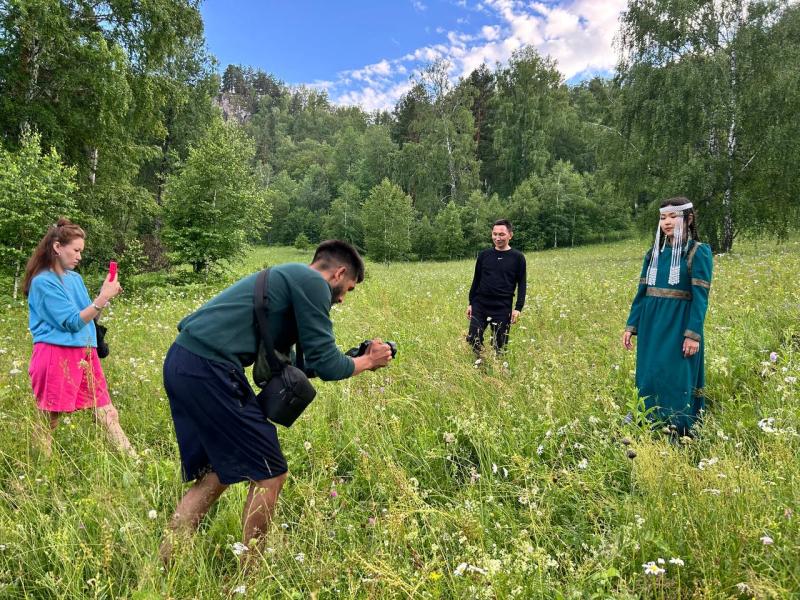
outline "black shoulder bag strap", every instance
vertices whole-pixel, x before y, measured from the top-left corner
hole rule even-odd
[[[258,273],[254,289],[254,310],[256,318],[257,327],[261,338],[265,347],[266,357],[273,375],[279,374],[283,370],[284,366],[275,354],[273,341],[268,328],[266,320],[266,313],[268,309],[268,276],[271,269],[267,268]],[[304,363],[302,349],[298,333],[298,339],[296,345],[296,367],[303,371]]]
[[[283,366],[275,354],[273,341],[268,329],[266,318],[266,311],[268,306],[267,293],[268,288],[267,282],[270,269],[264,269],[258,274],[254,288],[254,309],[258,331],[264,346],[267,361],[273,376],[281,373]]]

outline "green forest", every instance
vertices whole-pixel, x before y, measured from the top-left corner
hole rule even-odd
[[[654,226],[652,204],[668,196],[687,195],[698,207],[701,238],[722,254],[731,250],[739,236],[767,234],[783,240],[798,224],[800,127],[800,7],[787,2],[632,0],[621,17],[617,36],[618,66],[612,77],[567,85],[557,63],[528,46],[517,50],[507,64],[483,65],[464,78],[455,78],[450,63],[437,61],[411,76],[409,90],[390,111],[366,112],[359,107],[334,105],[323,91],[284,83],[269,73],[243,65],[220,65],[206,48],[198,1],[0,0],[0,264],[8,280],[16,282],[36,241],[59,215],[68,215],[88,228],[90,262],[117,258],[127,272],[157,270],[183,263],[202,273],[224,260],[236,260],[250,244],[293,245],[301,249],[328,237],[349,240],[374,261],[449,259],[470,256],[487,245],[490,222],[504,216],[515,224],[514,246],[528,251],[614,240]]]

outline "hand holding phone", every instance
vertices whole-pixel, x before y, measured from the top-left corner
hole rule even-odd
[[[116,277],[117,271],[117,262],[112,260],[109,264],[109,281],[114,281]]]

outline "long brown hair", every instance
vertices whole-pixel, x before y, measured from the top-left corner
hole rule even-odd
[[[41,239],[26,265],[22,288],[24,295],[28,296],[32,279],[42,271],[52,268],[55,264],[57,259],[53,246],[56,241],[65,246],[77,238],[85,239],[85,232],[80,226],[63,217],[55,224],[49,227],[45,236]]]

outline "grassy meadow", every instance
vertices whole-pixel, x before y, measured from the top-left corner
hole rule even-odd
[[[332,311],[338,341],[344,349],[376,335],[397,341],[400,354],[389,368],[337,383],[318,383],[318,397],[294,427],[278,432],[291,469],[265,551],[253,569],[243,573],[233,547],[240,537],[245,484],[228,489],[193,539],[179,546],[172,569],[163,569],[156,552],[171,512],[183,490],[168,403],[161,382],[161,365],[178,321],[228,283],[264,265],[311,258],[292,249],[258,249],[213,284],[146,276],[123,283],[127,290],[105,317],[112,354],[103,364],[121,421],[141,457],[135,460],[114,452],[88,412],[73,415],[57,429],[52,458],[40,457],[30,443],[36,412],[26,370],[31,347],[25,304],[5,299],[0,317],[0,598],[533,598],[800,598],[800,285],[800,243],[739,242],[735,253],[715,258],[715,272],[705,330],[708,415],[696,440],[675,441],[661,432],[622,423],[622,417],[638,405],[634,384],[635,352],[624,352],[619,341],[639,274],[645,240],[528,254],[528,301],[520,323],[513,328],[507,368],[492,358],[476,369],[464,339],[466,299],[474,262],[368,265],[367,280]]]

